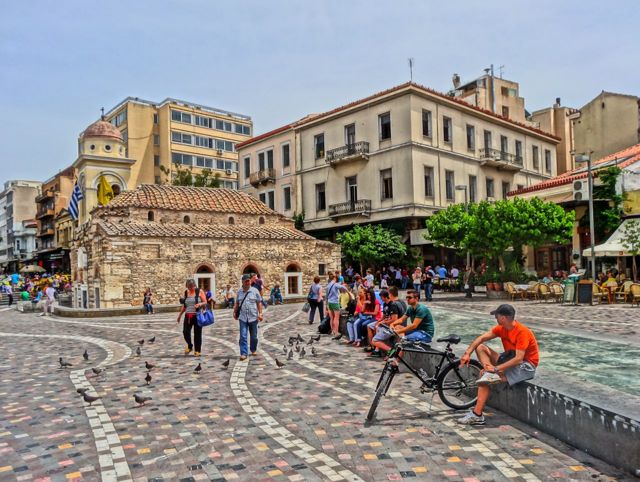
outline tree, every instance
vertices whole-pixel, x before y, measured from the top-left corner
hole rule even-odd
[[[563,208],[551,202],[545,202],[537,198],[529,200],[515,198],[511,200],[503,200],[492,203],[485,201],[478,203],[470,203],[466,206],[457,204],[437,213],[426,221],[428,236],[438,246],[452,247],[462,253],[468,250],[474,255],[485,256],[493,260],[498,260],[501,269],[504,270],[504,253],[512,248],[516,259],[522,265],[524,246],[538,247],[548,243],[562,243],[570,240],[573,230],[574,212],[565,212]]]
[[[360,264],[360,273],[363,273],[364,266],[376,265],[386,262],[397,262],[397,259],[406,255],[407,251],[406,245],[402,241],[401,236],[393,231],[385,228],[379,225],[357,225],[348,231],[338,234],[337,241],[342,247],[344,254],[356,262]]]
[[[294,213],[293,217],[294,225],[297,230],[304,231],[305,210],[304,209],[299,213]]]
[[[219,188],[221,184],[219,173],[214,173],[212,169],[206,168],[202,168],[200,172],[194,174],[192,166],[183,167],[180,163],[174,163],[173,172],[164,166],[160,166],[160,170],[167,176],[166,182],[178,186],[189,186],[202,187]]]
[[[636,257],[640,252],[640,220],[628,220],[625,225],[622,232],[623,236],[621,240],[622,245],[632,256],[632,261],[633,281],[637,280],[637,272]]]

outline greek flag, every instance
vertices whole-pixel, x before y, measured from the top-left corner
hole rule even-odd
[[[73,190],[70,201],[68,210],[71,216],[74,220],[78,220],[78,205],[79,201],[83,199],[83,194],[77,183],[76,183]]]

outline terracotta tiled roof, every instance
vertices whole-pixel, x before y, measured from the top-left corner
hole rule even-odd
[[[288,129],[302,126],[308,123],[314,122],[322,118],[365,103],[406,88],[413,88],[441,98],[450,102],[456,103],[470,109],[474,110],[535,133],[541,135],[560,141],[561,138],[549,133],[502,116],[489,110],[474,106],[461,99],[445,94],[413,82],[409,82],[384,90],[369,96],[338,107],[323,113],[317,114],[309,115],[299,120],[247,140],[236,145],[237,149],[270,137],[285,131]]]
[[[227,212],[232,213],[277,215],[270,209],[266,205],[255,198],[241,192],[228,189],[145,184],[132,191],[125,191],[118,195],[108,204],[107,208],[131,207],[187,211]]]
[[[110,123],[102,120],[99,120],[92,124],[82,133],[82,137],[105,137],[114,138],[123,141],[122,135],[118,128],[117,128]]]
[[[525,188],[509,192],[508,196],[540,191],[554,187],[569,184],[578,179],[587,178],[588,174],[584,165],[571,171],[562,174],[553,178]],[[592,162],[592,171],[594,171],[594,177],[598,176],[597,170],[600,168],[609,167],[613,161],[619,158],[620,162],[615,164],[619,168],[623,169],[637,162],[640,162],[640,143]]]
[[[315,238],[295,229],[282,226],[258,225],[253,226],[235,225],[189,224],[164,224],[152,222],[113,222],[101,219],[98,224],[108,235],[113,236],[160,237],[214,238],[221,239],[256,239],[279,240],[307,240]]]

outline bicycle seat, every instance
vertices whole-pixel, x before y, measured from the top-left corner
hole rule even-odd
[[[461,340],[460,336],[453,334],[443,337],[436,340],[437,342],[441,343],[445,343],[458,344]]]

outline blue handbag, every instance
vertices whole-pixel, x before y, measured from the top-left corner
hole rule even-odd
[[[198,311],[196,316],[198,325],[202,327],[208,326],[214,324],[215,320],[214,314],[211,310],[207,309],[202,309]]]

